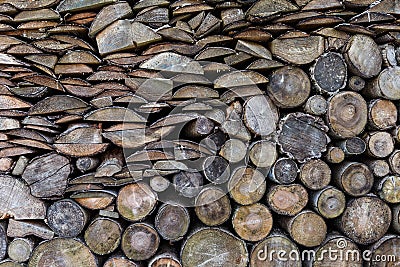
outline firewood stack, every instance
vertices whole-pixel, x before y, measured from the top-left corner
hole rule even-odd
[[[233,1],[211,0],[145,0],[135,1],[99,0],[0,0],[0,267],[23,266],[36,267],[149,266],[153,267],[238,266],[363,266],[383,266],[400,263],[400,125],[397,120],[400,95],[400,8],[397,0],[239,0]],[[327,250],[336,250],[340,256],[352,253],[355,257],[328,257]],[[315,258],[303,258],[302,252],[315,251]],[[287,255],[277,254],[282,249]]]

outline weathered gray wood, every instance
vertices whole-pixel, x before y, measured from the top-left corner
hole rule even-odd
[[[104,218],[98,217],[90,223],[86,229],[84,236],[85,242],[89,248],[92,252],[98,255],[104,255],[109,254],[116,250],[120,243],[122,231],[120,224],[116,221],[108,218]]]
[[[31,192],[34,196],[43,198],[56,197],[64,196],[63,195],[67,186],[67,180],[71,172],[71,168],[69,159],[63,156],[53,153],[37,157],[35,157],[28,165],[23,172],[22,177],[29,186],[30,186]]]
[[[319,158],[326,149],[326,145],[330,142],[330,138],[326,135],[327,127],[321,119],[304,113],[291,113],[280,121],[278,141],[281,151],[290,157],[302,162],[306,161],[313,158]]]
[[[86,211],[82,208],[74,201],[70,199],[64,199],[56,202],[51,205],[47,210],[47,223],[52,230],[60,237],[75,237],[80,234],[83,230],[88,220],[88,215]]]

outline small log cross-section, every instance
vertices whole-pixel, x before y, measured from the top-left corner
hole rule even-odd
[[[71,171],[70,161],[65,157],[54,153],[46,155],[37,157],[32,160],[28,165],[22,175],[22,178],[27,182],[30,187],[32,194],[37,197],[43,198],[58,197],[63,195],[67,186],[67,180]]]
[[[279,128],[278,143],[282,152],[295,159],[300,162],[304,162],[310,159],[322,157],[322,152],[326,151],[326,147],[330,140],[326,133],[329,130],[321,119],[313,116],[302,113],[291,113],[281,120]]]

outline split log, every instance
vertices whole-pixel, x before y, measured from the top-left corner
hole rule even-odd
[[[45,203],[30,194],[29,187],[25,185],[22,181],[16,178],[10,176],[6,176],[2,175],[4,176],[0,176],[2,182],[0,188],[0,195],[3,200],[4,201],[0,201],[0,214],[2,218],[12,217],[18,220],[21,219],[44,219],[46,215]]]
[[[248,254],[246,246],[244,242],[226,231],[214,228],[205,228],[197,231],[187,238],[182,247],[181,254],[182,266],[197,266],[208,265],[212,266],[221,265],[225,265],[235,267],[242,267],[247,266],[248,260]]]
[[[380,71],[382,63],[382,56],[379,47],[371,37],[364,35],[353,35],[348,42],[345,48],[345,57],[349,68],[354,74],[362,77],[363,78],[371,78],[377,75]]]
[[[315,213],[306,209],[293,217],[286,217],[281,219],[281,224],[283,228],[287,231],[292,239],[297,243],[303,246],[308,247],[312,247],[320,245],[324,240],[326,236],[327,232],[327,226],[325,222],[322,217]]]
[[[378,198],[371,196],[366,196],[364,197],[356,198],[349,201],[345,210],[339,220],[338,224],[339,228],[345,235],[358,244],[366,245],[371,244],[379,240],[387,231],[390,225],[392,218],[392,214],[388,205]],[[370,216],[370,214],[374,214],[374,216]]]
[[[144,223],[136,223],[132,224],[126,228],[122,236],[121,243],[121,248],[124,253],[129,259],[138,261],[142,260],[146,260],[152,257],[156,252],[159,246],[160,242],[160,238],[157,232],[151,225]]]
[[[36,221],[19,221],[11,219],[10,219],[8,224],[7,231],[7,236],[12,237],[24,237],[32,235],[38,237],[42,239],[51,239],[54,237],[54,233],[46,224]]]
[[[72,200],[68,199],[64,199],[58,201],[54,203],[48,208],[47,213],[47,223],[52,230],[60,237],[75,237],[80,234],[83,230],[88,220],[88,215],[86,211],[80,207],[77,203]]]
[[[109,254],[116,250],[120,243],[122,231],[120,224],[116,221],[111,219],[99,217],[92,221],[88,226],[85,232],[84,236],[85,242],[89,248],[92,252],[98,255],[104,255]]]
[[[21,177],[27,182],[30,187],[32,195],[43,198],[58,197],[63,195],[67,186],[67,179],[71,172],[70,161],[65,157],[53,153],[51,154],[45,155],[34,158],[28,165],[25,169]]]

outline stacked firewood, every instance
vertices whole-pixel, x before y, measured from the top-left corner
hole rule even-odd
[[[363,266],[383,266],[400,264],[400,124],[397,119],[400,94],[400,8],[397,0],[231,0],[145,0],[135,1],[99,0],[0,0],[0,267],[51,267],[218,266]],[[336,250],[336,258],[325,252]],[[304,257],[312,252],[316,257]]]

